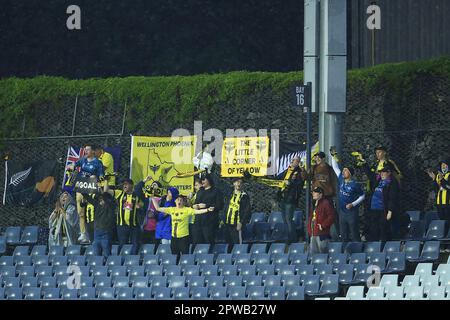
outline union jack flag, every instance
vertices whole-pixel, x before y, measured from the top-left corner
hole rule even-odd
[[[85,151],[83,147],[74,147],[70,146],[68,149],[67,157],[66,162],[66,167],[69,166],[74,166],[76,162],[84,156]],[[68,179],[70,179],[71,175],[66,172],[64,176],[62,187],[64,191],[72,192],[73,188],[73,186],[69,186],[66,184]],[[80,171],[80,167],[75,170]]]

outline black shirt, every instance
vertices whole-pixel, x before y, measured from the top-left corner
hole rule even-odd
[[[212,187],[207,190],[201,188],[198,192],[196,197],[195,204],[202,204],[200,203],[206,204],[206,208],[214,207],[214,211],[199,215],[195,216],[195,221],[201,223],[210,223],[217,224],[219,220],[219,212],[223,207],[223,196],[219,190],[214,187]]]
[[[112,232],[115,225],[116,216],[115,213],[115,205],[114,198],[108,193],[104,193],[102,194],[104,201],[103,207],[98,200],[99,196],[98,195],[94,197],[89,196],[85,196],[87,201],[94,206],[95,213],[94,226],[94,230],[97,230],[107,232]]]

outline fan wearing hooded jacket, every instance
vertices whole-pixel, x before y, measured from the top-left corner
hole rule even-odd
[[[157,241],[163,244],[170,244],[172,239],[171,232],[172,231],[171,216],[160,212],[155,212],[154,216],[156,220],[156,224],[155,237]],[[175,207],[175,200],[179,197],[179,193],[178,189],[174,187],[169,187],[168,191],[166,196],[161,198],[159,206],[164,208],[171,207]]]

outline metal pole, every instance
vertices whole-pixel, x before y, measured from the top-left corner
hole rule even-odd
[[[78,99],[78,94],[76,97],[74,109],[73,119],[73,123],[71,135],[72,137],[74,136],[76,120],[77,111]]]
[[[124,134],[125,123],[127,108],[127,104],[125,101],[124,110],[122,124],[121,136],[122,135]]]
[[[307,108],[306,113],[306,128],[307,126],[306,133],[306,169],[308,173],[311,165],[311,107],[312,107],[310,102],[306,107]],[[305,211],[306,225],[309,220],[310,209],[311,205],[311,192],[310,194],[311,186],[311,180],[307,178],[305,201]],[[308,87],[307,91],[311,98],[312,92],[312,83],[308,81],[307,85]],[[305,239],[309,238],[308,237],[307,230],[305,227]]]

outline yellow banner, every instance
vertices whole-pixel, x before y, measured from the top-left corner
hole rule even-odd
[[[221,177],[237,177],[242,176],[247,169],[251,175],[258,176],[264,176],[267,174],[267,170],[269,151],[269,137],[236,137],[234,138],[225,138],[222,149]]]
[[[194,171],[192,160],[195,150],[195,136],[173,137],[155,137],[133,136],[131,144],[131,177],[135,183],[144,179],[149,175],[152,176],[152,180],[145,185],[150,185],[156,181],[160,183],[163,187],[176,187],[182,195],[187,195],[193,191],[193,176],[187,177],[177,177],[177,174]]]

